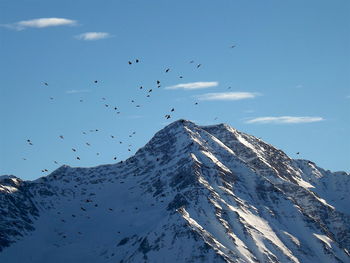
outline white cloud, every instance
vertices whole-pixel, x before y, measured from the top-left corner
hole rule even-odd
[[[281,116],[279,117],[260,117],[248,120],[246,123],[260,123],[264,124],[268,123],[283,124],[288,124],[307,123],[323,121],[325,119],[321,117],[312,117],[304,116],[300,117],[294,116]]]
[[[208,93],[197,96],[198,99],[201,100],[235,100],[250,99],[254,98],[259,95],[258,93],[244,92],[223,92],[221,93]]]
[[[69,90],[65,92],[68,94],[83,93],[89,92],[92,90],[84,89],[78,90],[72,89],[74,90]]]
[[[216,82],[198,82],[186,83],[178,84],[173,86],[169,86],[164,89],[167,89],[171,90],[178,89],[191,90],[207,88],[218,86],[219,83],[215,81]]]
[[[40,19],[25,20],[21,21],[11,24],[3,25],[6,27],[13,29],[19,30],[23,30],[27,28],[41,28],[57,26],[72,26],[77,24],[76,20],[72,20],[64,18],[38,18]]]
[[[111,36],[109,33],[105,32],[85,32],[87,33],[83,33],[76,36],[75,37],[80,40],[90,41],[103,39],[107,38]]]

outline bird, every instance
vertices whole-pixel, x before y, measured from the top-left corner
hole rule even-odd
[[[56,161],[53,162],[56,164],[58,164],[58,162]]]
[[[24,160],[28,160],[26,158],[22,158]]]
[[[184,78],[182,77],[184,76],[179,76],[180,79]]]
[[[232,45],[231,47],[230,45],[230,48],[234,48],[235,46],[236,45]]]
[[[140,107],[140,105],[136,105],[136,107]]]
[[[116,157],[112,158],[115,160],[118,158]]]
[[[140,86],[139,89],[143,89],[143,86]]]
[[[157,80],[157,84],[160,84],[160,82],[161,81]]]
[[[132,100],[131,99],[131,103],[134,103],[136,101]]]
[[[295,153],[298,155],[301,153],[299,152]]]
[[[99,153],[96,153],[96,155],[99,155]]]
[[[106,100],[106,98],[104,97],[102,97],[102,100]]]
[[[194,63],[194,60],[192,60],[188,63]]]
[[[76,149],[72,148],[72,151],[76,152]]]
[[[77,160],[80,160],[80,157],[76,157]]]
[[[195,102],[195,105],[198,105],[198,102]]]
[[[168,119],[172,117],[168,114],[166,115],[165,116],[166,119]]]
[[[46,82],[43,83],[45,84],[43,85],[48,86],[48,83]]]
[[[51,97],[49,98],[52,100],[55,98]]]
[[[138,63],[139,63],[139,59],[136,59],[135,62]]]
[[[89,146],[90,146],[90,143],[86,142],[86,145]]]
[[[131,65],[133,63],[130,61],[128,61],[128,64]]]
[[[114,110],[117,110],[117,107],[114,107]]]
[[[105,107],[109,107],[109,105],[107,104],[105,104]]]
[[[148,93],[152,92],[152,90],[151,88],[148,92],[150,92]]]
[[[173,108],[172,107],[171,112],[174,112],[176,110]]]
[[[112,134],[111,137],[111,138],[115,138]]]
[[[86,132],[83,131],[82,133],[86,135]]]
[[[197,67],[198,68],[202,65],[200,64],[198,64]]]
[[[99,81],[95,80],[94,83],[97,83]]]
[[[165,72],[168,73],[170,70],[168,67]]]
[[[228,89],[231,89],[231,86],[229,86]]]
[[[64,139],[64,137],[62,135],[58,136],[62,139]]]

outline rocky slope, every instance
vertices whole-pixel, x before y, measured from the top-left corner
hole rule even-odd
[[[223,124],[212,126],[198,126],[190,121],[178,120],[160,131],[132,157],[121,163],[90,168],[74,168],[64,165],[48,176],[32,181],[24,181],[13,176],[0,176],[0,262],[72,262],[76,263],[95,262],[311,262],[350,262],[350,210],[347,202],[350,198],[350,175],[343,172],[332,173],[319,168],[312,162],[304,160],[293,160],[281,151],[257,138],[243,133]]]

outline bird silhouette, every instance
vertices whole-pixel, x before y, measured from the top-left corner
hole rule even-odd
[[[172,107],[171,112],[174,112],[176,110],[173,108]]]
[[[94,83],[98,83],[97,79],[96,81],[95,79]]]
[[[58,136],[62,139],[64,139],[64,137],[62,135]]]
[[[143,86],[140,86],[139,89],[143,89]]]
[[[201,67],[201,64],[199,64],[198,63],[197,68]]]
[[[72,151],[76,152],[76,149],[72,148]]]
[[[130,61],[128,61],[128,64],[131,65],[133,63]]]
[[[168,73],[170,70],[168,67],[165,72]]]
[[[135,62],[138,63],[139,63],[139,59],[136,59]]]
[[[43,83],[45,84],[43,85],[48,86],[48,83],[46,82]]]

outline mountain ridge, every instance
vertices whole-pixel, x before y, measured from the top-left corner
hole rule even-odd
[[[152,139],[133,156],[122,162],[89,168],[76,168],[61,166],[49,175],[33,181],[23,181],[15,177],[3,177],[0,181],[0,258],[9,262],[20,262],[25,255],[27,262],[44,262],[48,258],[53,262],[161,262],[313,262],[348,262],[350,246],[350,215],[345,202],[349,199],[350,175],[344,172],[331,173],[320,168],[310,161],[291,159],[283,152],[255,137],[241,132],[225,124],[206,126],[198,126],[191,121],[179,120],[170,124],[155,134]],[[33,247],[44,246],[42,253],[33,253]],[[15,254],[20,249],[24,255]]]

